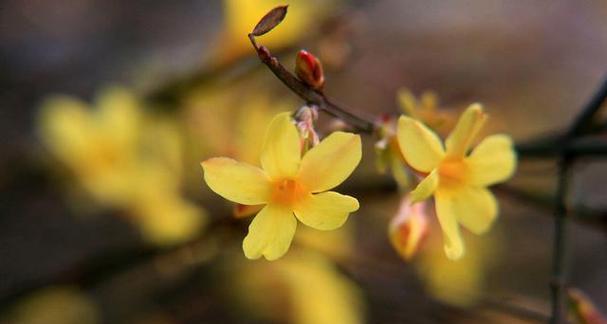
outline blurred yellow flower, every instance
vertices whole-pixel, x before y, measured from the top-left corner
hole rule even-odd
[[[263,263],[243,264],[233,268],[241,269],[241,275],[237,276],[235,291],[239,293],[237,297],[243,301],[253,311],[267,320],[297,324],[332,324],[336,323],[345,324],[353,324],[364,323],[364,304],[358,287],[338,270],[330,261],[321,255],[307,250],[298,250],[273,263]]]
[[[431,91],[424,91],[418,100],[408,88],[402,88],[398,90],[397,99],[399,105],[404,114],[412,118],[420,121],[432,129],[436,131],[441,135],[453,126],[453,117],[445,111],[439,110],[439,100],[437,94]]]
[[[596,306],[590,298],[582,291],[576,288],[567,288],[567,300],[568,302],[570,319],[575,323],[584,324],[607,324],[607,319]]]
[[[138,100],[133,94],[122,88],[111,88],[101,93],[96,101],[97,110],[90,109],[87,104],[71,97],[63,96],[52,97],[43,104],[40,122],[41,138],[54,156],[72,173],[80,188],[101,206],[123,209],[131,216],[130,220],[139,226],[145,238],[157,244],[170,244],[190,238],[199,228],[203,219],[203,211],[181,197],[180,190],[182,173],[181,141],[177,127],[167,120],[143,115]]]
[[[263,16],[276,6],[285,5],[285,1],[273,0],[224,0],[224,26],[223,31],[220,35],[218,49],[214,57],[218,64],[224,64],[245,55],[250,55],[254,54],[247,36]],[[335,1],[303,0],[289,1],[289,15],[275,30],[261,37],[265,46],[276,48],[282,48],[290,45],[302,37],[310,34],[315,29],[327,14],[329,6]]]
[[[361,144],[359,135],[341,132],[333,133],[301,157],[300,136],[288,113],[281,113],[274,118],[267,130],[260,161],[263,169],[227,158],[212,158],[201,163],[204,170],[204,179],[211,189],[223,197],[234,202],[247,205],[266,205],[256,216],[249,227],[249,232],[242,243],[246,258],[255,259],[263,256],[269,260],[275,260],[285,254],[289,247],[295,232],[297,221],[293,214],[304,224],[319,230],[331,230],[340,227],[346,220],[349,214],[357,210],[359,206],[357,199],[328,190],[340,185],[353,171],[361,160]]]
[[[0,322],[7,323],[32,324],[62,323],[63,324],[90,324],[101,323],[101,317],[99,311],[94,303],[83,293],[75,288],[67,286],[58,286],[46,288],[36,292],[29,296],[25,297],[23,301],[19,302],[4,318],[0,318]]]
[[[510,137],[503,135],[494,135],[485,139],[468,155],[469,149],[487,118],[480,104],[473,104],[463,113],[454,129],[446,141],[446,149],[444,149],[438,136],[417,120],[404,116],[400,116],[397,134],[400,147],[407,162],[413,169],[427,175],[410,194],[414,203],[434,195],[437,216],[443,231],[445,240],[444,249],[449,259],[459,259],[464,253],[464,247],[460,234],[459,223],[476,234],[482,234],[489,229],[498,213],[497,201],[487,187],[493,184],[504,181],[512,175],[516,166],[516,158]]]
[[[486,273],[494,265],[497,259],[496,255],[499,251],[499,242],[493,233],[482,237],[469,235],[467,239],[471,250],[456,263],[447,258],[442,250],[440,241],[437,236],[429,235],[427,244],[419,256],[418,261],[413,264],[426,289],[427,293],[436,299],[449,304],[462,307],[472,306],[482,298],[486,284]]]
[[[209,87],[195,92],[186,99],[185,123],[195,146],[191,149],[196,156],[197,162],[211,156],[226,156],[252,164],[258,163],[259,157],[263,144],[263,134],[265,128],[277,112],[284,111],[293,106],[291,102],[282,100],[273,100],[266,91],[253,83],[245,82],[246,83],[228,87]],[[198,189],[199,179],[195,184]],[[197,167],[196,172],[201,171]]]

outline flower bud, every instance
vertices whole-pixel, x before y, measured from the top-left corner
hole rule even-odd
[[[429,229],[426,213],[426,202],[420,202],[412,205],[408,195],[400,201],[402,202],[397,213],[390,223],[389,228],[389,237],[393,246],[400,255],[407,261],[411,260],[419,250],[425,238],[427,237]]]
[[[297,55],[296,62],[296,73],[299,78],[305,83],[315,90],[319,90],[323,88],[324,82],[324,74],[321,62],[315,56],[304,50],[300,50]]]
[[[607,323],[607,319],[595,306],[588,296],[578,289],[574,288],[567,289],[567,294],[569,305],[570,314],[574,317],[576,323],[593,324],[603,324]]]
[[[315,146],[319,143],[319,138],[318,134],[315,129],[314,123],[318,118],[318,108],[315,106],[302,106],[298,111],[296,115],[296,119],[297,121],[296,126],[299,130],[302,150],[304,152],[311,148]]]

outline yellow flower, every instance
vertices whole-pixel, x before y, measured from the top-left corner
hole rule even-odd
[[[402,111],[409,117],[419,120],[431,128],[437,131],[441,134],[446,130],[452,127],[454,118],[447,112],[439,109],[439,100],[437,94],[431,91],[424,91],[418,100],[409,89],[405,88],[398,89],[397,100]]]
[[[427,175],[410,194],[414,202],[420,201],[434,195],[437,216],[445,238],[444,250],[450,259],[459,259],[464,253],[464,246],[460,234],[459,223],[475,234],[485,233],[489,228],[498,214],[497,201],[487,187],[493,184],[504,181],[512,175],[516,166],[516,158],[510,137],[503,135],[494,135],[485,139],[469,154],[469,150],[477,134],[485,122],[487,117],[480,104],[473,104],[463,113],[454,129],[447,139],[444,148],[438,136],[417,120],[404,116],[400,116],[397,134],[400,147],[407,162],[412,168]]]
[[[273,119],[266,133],[260,161],[263,169],[227,158],[212,158],[201,163],[204,170],[204,178],[209,187],[221,196],[234,202],[246,205],[266,205],[256,216],[249,227],[249,232],[243,242],[243,248],[246,258],[256,259],[262,256],[269,260],[277,259],[286,253],[294,235],[298,219],[306,225],[319,230],[332,230],[341,226],[346,220],[349,214],[359,208],[358,202],[355,198],[337,193],[329,190],[341,184],[353,171],[361,160],[361,144],[359,135],[336,131],[301,157],[300,140],[297,129],[291,120],[289,113],[280,113]]]
[[[234,277],[234,286],[231,290],[246,309],[264,322],[281,322],[299,324],[331,324],[335,323],[348,324],[359,324],[364,322],[365,305],[359,287],[349,278],[340,272],[333,262],[321,254],[305,249],[295,251],[275,262],[262,264],[255,262],[247,264],[236,263],[229,268],[238,270]]]
[[[487,292],[487,275],[496,266],[500,253],[500,233],[496,231],[484,236],[467,235],[467,243],[470,249],[458,262],[454,262],[445,256],[442,250],[440,239],[434,235],[434,226],[425,247],[418,257],[418,262],[412,263],[425,288],[426,292],[434,298],[448,304],[463,307],[469,307],[478,303]]]
[[[5,323],[36,324],[54,323],[73,324],[91,324],[102,323],[100,311],[91,298],[77,288],[70,286],[51,286],[37,291],[25,297],[20,301],[0,318],[0,322]]]
[[[40,135],[49,150],[72,174],[80,189],[101,206],[121,209],[127,212],[131,221],[139,227],[145,239],[157,244],[172,244],[189,239],[199,230],[203,223],[204,212],[181,196],[182,174],[182,146],[178,127],[173,121],[146,116],[136,96],[123,88],[111,88],[101,93],[96,100],[96,109],[92,109],[86,103],[67,96],[56,96],[47,100],[42,107],[40,123]]]

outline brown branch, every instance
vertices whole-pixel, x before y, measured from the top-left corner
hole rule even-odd
[[[561,323],[564,316],[563,309],[564,292],[566,283],[567,235],[567,221],[568,217],[567,200],[569,190],[571,173],[571,168],[577,156],[569,151],[569,147],[577,137],[584,134],[587,128],[592,125],[595,117],[603,104],[607,98],[607,78],[606,78],[587,104],[582,108],[580,113],[571,125],[564,137],[563,144],[559,155],[558,176],[554,209],[554,229],[553,258],[551,288],[551,297],[552,309],[550,323],[555,324]]]
[[[258,45],[253,34],[249,34],[248,36],[261,62],[265,64],[279,80],[280,80],[293,92],[309,104],[317,106],[320,110],[347,123],[355,130],[362,133],[371,134],[375,131],[375,123],[364,119],[353,114],[329,100],[322,92],[313,89],[297,78],[280,63],[277,57],[273,56],[267,47]]]

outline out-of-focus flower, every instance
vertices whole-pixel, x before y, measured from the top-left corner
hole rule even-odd
[[[412,118],[419,120],[430,128],[442,135],[446,134],[453,126],[454,122],[454,117],[446,111],[439,109],[439,102],[438,97],[435,92],[429,91],[423,92],[418,100],[409,89],[405,88],[398,89],[397,98],[398,103],[403,113]]]
[[[246,84],[225,88],[208,88],[200,90],[187,97],[184,122],[187,126],[192,147],[188,150],[195,155],[196,163],[211,156],[226,156],[252,164],[258,163],[263,144],[263,134],[266,127],[277,112],[287,110],[293,106],[292,102],[283,100],[273,100],[266,91],[260,89],[253,84],[245,83]],[[194,184],[197,189],[200,183],[198,179]],[[197,168],[197,173],[201,170]]]
[[[486,187],[504,181],[512,175],[516,166],[516,158],[510,137],[503,135],[494,135],[485,139],[468,155],[469,149],[487,118],[480,104],[472,104],[461,116],[455,128],[446,140],[446,149],[444,149],[438,136],[417,120],[404,116],[400,116],[397,135],[400,147],[407,162],[412,168],[427,175],[411,193],[412,202],[417,202],[435,196],[436,213],[444,234],[444,249],[449,259],[459,259],[464,253],[464,247],[460,234],[459,223],[476,234],[482,234],[490,228],[498,213],[498,204],[492,193]]]
[[[42,139],[53,154],[73,175],[80,188],[101,206],[122,209],[129,215],[132,222],[138,225],[146,239],[159,244],[170,244],[188,239],[199,229],[203,220],[203,211],[180,196],[180,188],[182,179],[181,140],[177,127],[168,120],[143,115],[137,98],[125,89],[113,88],[101,93],[96,102],[96,109],[89,108],[86,103],[67,96],[52,97],[43,104],[40,125]]]
[[[298,250],[275,262],[269,263],[242,264],[237,268],[241,270],[241,275],[237,276],[235,291],[239,292],[238,297],[255,313],[267,320],[299,324],[331,324],[335,323],[350,324],[364,323],[364,305],[359,291],[355,284],[339,272],[337,268],[327,259],[319,254],[304,250]]]
[[[575,288],[567,288],[567,294],[570,314],[575,323],[584,324],[607,324],[607,319],[596,307],[590,298],[580,290]]]
[[[274,0],[224,0],[224,28],[220,36],[218,48],[214,58],[218,64],[224,64],[245,55],[255,54],[247,37],[262,17],[274,7],[286,4],[282,1]],[[266,35],[262,36],[263,44],[272,48],[283,48],[292,44],[302,37],[310,35],[327,14],[329,7],[334,1],[302,0],[289,1],[289,15],[279,26]]]
[[[8,313],[6,318],[0,318],[0,321],[9,323],[30,324],[44,324],[51,323],[74,324],[93,324],[101,322],[100,314],[95,304],[83,293],[75,288],[64,286],[50,287],[34,293],[20,302]]]
[[[242,243],[246,258],[255,259],[263,256],[269,260],[279,259],[288,250],[294,234],[297,223],[296,217],[304,224],[320,230],[330,230],[340,227],[346,220],[350,213],[357,210],[359,206],[357,199],[328,190],[337,186],[349,176],[360,162],[361,156],[360,136],[342,132],[333,133],[301,157],[300,140],[297,130],[288,113],[281,113],[274,118],[267,130],[260,161],[263,169],[227,158],[212,158],[201,163],[204,170],[204,179],[212,190],[228,200],[247,205],[265,204],[264,208],[256,215],[249,227],[249,232]]]
[[[396,215],[389,224],[389,237],[393,246],[400,255],[407,261],[411,260],[417,253],[420,249],[423,242],[427,236],[429,228],[426,212],[427,207],[425,202],[421,202],[413,205],[408,197],[404,197],[401,201],[400,207]]]
[[[396,133],[396,118],[385,115],[379,118],[381,119],[376,124],[380,126],[377,129],[377,135],[379,138],[374,147],[375,151],[375,164],[378,171],[383,174],[389,170],[396,182],[400,191],[403,191],[409,188],[410,184],[410,176],[406,170],[403,162],[405,162],[398,144]]]
[[[472,306],[482,298],[485,287],[486,273],[494,264],[499,247],[496,237],[493,233],[482,237],[469,235],[466,242],[471,247],[464,257],[455,262],[446,257],[441,247],[441,242],[438,236],[430,234],[424,248],[420,253],[418,259],[413,264],[428,294],[436,299],[449,304],[462,307]]]

